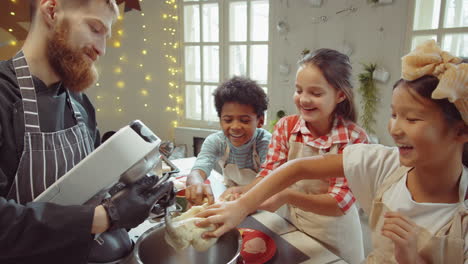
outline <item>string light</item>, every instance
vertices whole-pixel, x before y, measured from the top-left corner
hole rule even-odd
[[[15,12],[10,12],[11,17],[12,16],[15,16]]]
[[[125,82],[123,81],[118,81],[116,84],[117,87],[120,88],[124,88],[125,86]]]
[[[11,40],[10,43],[11,46],[16,46],[17,45],[17,41],[13,40]]]

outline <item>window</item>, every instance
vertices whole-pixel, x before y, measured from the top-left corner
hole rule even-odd
[[[424,41],[430,39],[434,39],[440,44],[441,48],[448,51],[454,55],[462,57],[468,57],[468,25],[468,0],[412,0],[412,6],[410,10],[414,10],[412,27],[409,31],[411,41],[408,46],[412,50],[419,44]]]
[[[269,71],[269,0],[183,0],[183,16],[184,78],[183,83],[185,94],[185,124],[210,127],[217,124],[218,119],[212,94],[215,88],[222,82],[235,75],[248,77],[256,81],[267,91],[270,84]]]

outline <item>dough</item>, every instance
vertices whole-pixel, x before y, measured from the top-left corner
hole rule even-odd
[[[205,239],[200,236],[205,232],[212,231],[216,229],[215,225],[210,225],[204,228],[196,226],[195,222],[204,218],[194,217],[194,216],[205,209],[208,205],[207,203],[200,206],[194,206],[189,210],[176,218],[172,219],[172,224],[170,224],[166,227],[165,238],[166,242],[170,245],[177,250],[182,250],[186,248],[191,245],[198,251],[205,251],[215,244],[218,238]]]

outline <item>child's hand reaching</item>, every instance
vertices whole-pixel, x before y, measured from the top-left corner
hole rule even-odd
[[[245,191],[246,187],[244,186],[234,186],[236,187],[231,187],[227,189],[221,194],[219,199],[222,201],[233,201],[238,199],[246,190]]]
[[[390,239],[394,242],[395,249],[394,254],[395,254],[395,258],[399,264],[409,264],[413,263],[420,264],[426,263],[419,255],[417,251],[417,242],[420,229],[416,224],[406,217],[399,213],[393,212],[387,212],[384,217],[385,217],[384,224],[382,228],[382,235]]]
[[[219,237],[230,230],[234,228],[242,222],[245,218],[250,213],[245,206],[244,207],[238,199],[236,201],[217,203],[210,206],[202,212],[196,215],[196,217],[207,218],[195,224],[200,227],[205,227],[214,224],[218,226],[216,230],[209,232],[205,232],[202,237],[207,238],[215,237]]]
[[[288,193],[289,189],[286,189],[274,195],[261,204],[258,208],[260,210],[264,210],[272,212],[274,212],[287,202]]]
[[[214,200],[212,190],[209,184],[200,183],[196,184],[188,185],[185,191],[186,199],[192,204],[199,205],[204,204],[206,199],[208,203],[209,204],[213,204]]]

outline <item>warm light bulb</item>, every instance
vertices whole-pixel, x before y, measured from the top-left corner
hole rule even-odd
[[[17,41],[13,40],[11,40],[10,43],[11,46],[16,46],[17,45]]]
[[[142,53],[144,55],[148,54],[147,53],[147,50],[142,50],[141,54]]]
[[[163,14],[163,18],[166,19],[168,17],[167,14]]]
[[[10,12],[11,17],[12,16],[15,16],[15,12]]]
[[[100,112],[102,110],[99,108],[98,107],[97,112]]]
[[[103,97],[98,95],[98,96],[95,98],[100,99]]]
[[[121,107],[120,109],[119,107],[118,112],[122,112],[123,111]]]
[[[146,82],[147,81],[151,81],[152,79],[151,75],[147,74],[145,77]]]
[[[100,85],[99,81],[98,83],[97,81],[96,86],[99,87]]]
[[[142,68],[143,66],[143,64],[139,64],[139,67]]]
[[[117,100],[120,100],[120,97],[116,97]]]
[[[167,112],[171,111],[171,107],[167,106],[166,109],[166,111],[169,111]]]
[[[114,73],[119,74],[123,71],[122,70],[120,67],[116,67],[114,70]]]
[[[13,32],[13,29],[11,28],[8,29],[9,32]]]
[[[148,40],[145,38],[142,40],[145,42]]]
[[[146,14],[142,13],[141,12],[141,16],[144,16]]]
[[[122,36],[123,34],[123,29],[122,31],[121,29],[117,31],[118,35]]]
[[[145,89],[143,89],[140,91],[141,95],[146,96],[148,95],[148,91]]]
[[[125,82],[123,81],[118,81],[116,84],[118,88],[124,88],[125,86]]]
[[[144,104],[145,109],[147,106],[148,108],[148,104]]]
[[[146,25],[142,25],[142,28],[146,28]]]
[[[119,48],[121,45],[120,41],[114,41],[113,47],[114,46],[115,48]]]
[[[119,19],[117,20],[123,20],[123,16],[121,15],[120,14],[117,18]]]

